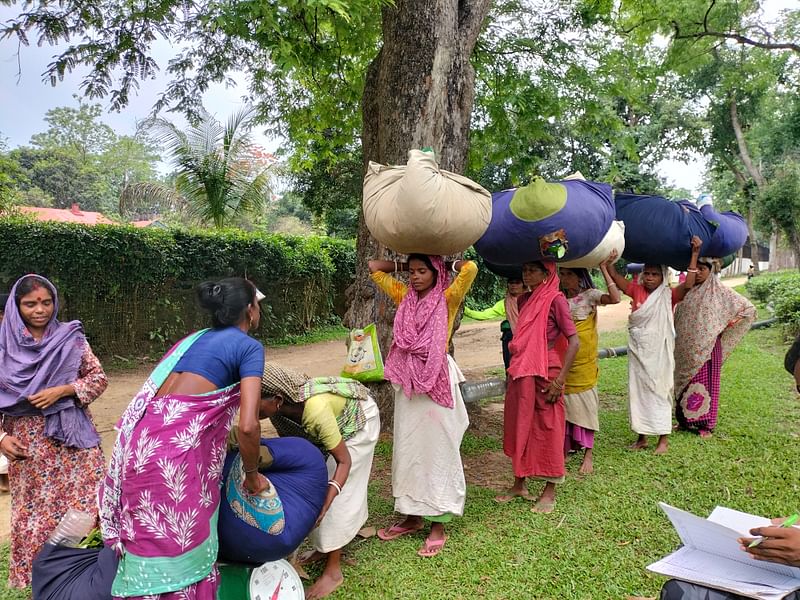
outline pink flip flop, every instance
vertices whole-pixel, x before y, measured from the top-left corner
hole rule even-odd
[[[442,549],[449,536],[445,535],[442,539],[433,541],[428,538],[425,539],[423,546],[417,553],[420,557],[432,557],[437,555]]]
[[[422,528],[421,527],[413,528],[401,527],[399,522],[387,528],[383,528],[377,531],[377,537],[384,541],[388,541],[396,539],[404,535],[418,531]]]

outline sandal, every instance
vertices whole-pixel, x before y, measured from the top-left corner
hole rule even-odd
[[[416,532],[421,530],[422,526],[414,528],[401,527],[401,523],[397,523],[387,528],[383,528],[377,531],[377,537],[384,541],[388,541],[396,539],[404,535]]]
[[[423,546],[419,549],[417,553],[420,557],[424,557],[426,558],[436,556],[443,548],[449,536],[445,535],[442,539],[433,541],[428,538],[425,539]]]

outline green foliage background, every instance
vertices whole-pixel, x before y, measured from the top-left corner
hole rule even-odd
[[[137,356],[161,352],[188,332],[208,325],[207,315],[195,303],[194,287],[204,280],[241,275],[253,280],[267,298],[262,304],[262,322],[256,336],[266,342],[292,339],[318,328],[339,325],[345,309],[345,291],[352,281],[356,259],[354,241],[320,236],[303,237],[228,229],[224,230],[135,228],[130,226],[104,225],[89,227],[76,224],[34,221],[20,216],[0,217],[0,289],[8,290],[20,276],[34,272],[47,277],[59,288],[62,320],[80,319],[95,350],[102,355]],[[483,267],[471,292],[469,304],[479,307],[495,303],[505,292],[505,284]],[[472,249],[467,256],[482,263]]]
[[[207,318],[194,301],[194,288],[200,281],[231,276],[247,276],[264,292],[261,326],[255,335],[265,341],[305,333],[317,326],[336,324],[344,303],[344,292],[354,273],[355,253],[354,242],[318,237],[303,238],[234,230],[142,229],[115,225],[90,227],[64,223],[34,222],[17,217],[0,218],[0,282],[6,290],[22,275],[33,272],[46,276],[57,286],[62,301],[61,320],[80,319],[97,353],[127,356],[160,351],[190,331],[207,325]]]

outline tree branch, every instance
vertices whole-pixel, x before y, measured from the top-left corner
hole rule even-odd
[[[790,50],[800,54],[800,44],[789,42],[764,42],[733,32],[721,32],[709,30],[707,22],[703,21],[704,30],[692,33],[682,33],[679,23],[673,20],[672,24],[674,31],[673,39],[677,40],[700,39],[706,37],[731,40],[743,45],[748,45],[764,49],[773,50]],[[768,35],[766,39],[772,39]]]

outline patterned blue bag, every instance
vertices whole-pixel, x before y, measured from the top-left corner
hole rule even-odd
[[[237,455],[233,462],[226,485],[226,497],[233,512],[246,523],[258,529],[271,535],[279,535],[283,532],[285,524],[283,505],[274,485],[270,481],[266,490],[257,495],[250,494],[244,487],[245,474],[241,456]]]

